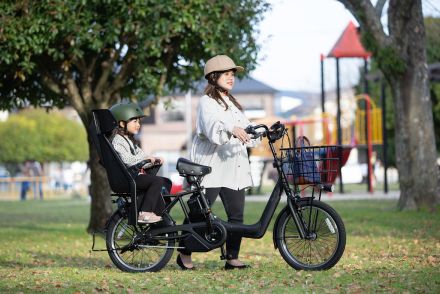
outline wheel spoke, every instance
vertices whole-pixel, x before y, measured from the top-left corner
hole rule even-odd
[[[325,260],[324,259],[321,254],[320,255],[319,249],[316,245],[315,243],[315,249],[317,249],[313,251],[315,251],[317,256],[318,256],[318,260],[323,261],[321,260]]]
[[[290,236],[286,236],[283,238],[288,239],[293,239],[291,238],[296,239],[300,239],[300,236],[298,235],[294,235]]]
[[[141,271],[158,270],[164,266],[171,256],[173,249],[168,247],[174,247],[174,240],[167,240],[163,241],[149,240],[144,239],[140,234],[145,234],[145,230],[150,228],[148,226],[144,226],[138,230],[137,228],[128,224],[127,218],[121,217],[112,222],[110,226],[107,238],[111,237],[109,241],[113,250],[109,249],[109,253],[112,260],[121,270],[128,271]],[[121,254],[121,249],[125,247],[127,250]],[[148,247],[150,245],[153,247]]]
[[[329,268],[335,264],[339,259],[343,251],[339,250],[338,260],[333,258],[341,244],[340,241],[340,230],[334,217],[334,212],[328,212],[325,204],[315,202],[311,205],[303,206],[298,215],[300,220],[305,226],[307,237],[306,239],[301,239],[296,226],[294,220],[290,214],[286,217],[281,225],[281,233],[283,237],[279,241],[279,249],[286,260],[290,264],[296,268],[303,269]],[[345,246],[345,232],[343,229],[344,242],[342,246]],[[334,264],[329,265],[330,261]]]

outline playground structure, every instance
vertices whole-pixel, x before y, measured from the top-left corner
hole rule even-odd
[[[368,95],[369,87],[368,82],[372,79],[368,72],[368,60],[372,53],[365,50],[360,41],[359,33],[355,25],[350,22],[327,56],[321,55],[321,112],[315,110],[314,114],[306,117],[281,120],[291,131],[291,145],[297,136],[307,136],[314,145],[343,145],[343,154],[339,172],[339,191],[343,194],[343,182],[341,170],[352,148],[365,151],[365,157],[364,161],[367,165],[367,189],[371,194],[373,191],[373,146],[383,146],[383,152],[382,156],[384,167],[384,193],[388,192],[386,144],[385,127],[385,83],[381,79],[381,107]],[[364,59],[363,93],[341,98],[339,62],[341,58],[360,58]],[[336,98],[333,107],[328,107],[334,101],[326,101],[326,94],[324,84],[324,61],[329,58],[334,58],[336,62]],[[268,151],[256,149],[252,154],[262,157],[267,157]],[[278,118],[265,118],[274,122]],[[326,112],[326,104],[329,109]],[[258,123],[269,123],[266,121]]]
[[[373,163],[371,159],[373,158],[373,145],[379,145],[383,144],[383,132],[382,111],[367,94],[360,94],[353,97],[352,102],[357,106],[355,110],[350,109],[345,112],[341,112],[341,121],[340,125],[341,141],[338,142],[338,125],[336,116],[328,112],[303,118],[283,122],[292,129],[292,138],[299,136],[306,136],[312,141],[314,145],[331,145],[338,144],[343,146],[344,153],[342,157],[341,168],[345,164],[352,148],[366,148],[368,159],[367,166],[368,176],[369,192],[373,192]],[[361,108],[360,104],[366,105],[366,109]]]
[[[337,104],[336,121],[336,132],[337,144],[342,145],[348,144],[346,137],[350,139],[350,145],[359,148],[366,148],[367,176],[368,192],[373,193],[373,181],[372,154],[373,144],[380,145],[385,145],[383,149],[384,167],[384,192],[388,192],[387,178],[386,171],[387,167],[386,152],[386,140],[384,143],[385,125],[384,111],[375,105],[375,104],[368,94],[369,90],[368,79],[368,58],[371,57],[371,53],[365,50],[360,41],[358,30],[352,22],[350,22],[326,58],[334,58],[336,62],[336,100]],[[356,117],[354,127],[347,127],[342,124],[340,77],[339,62],[341,58],[362,58],[364,61],[364,94],[356,95],[355,100],[357,104]],[[325,57],[321,53],[321,108],[323,116],[326,113],[325,108],[324,64]],[[385,103],[384,90],[381,98],[383,109],[385,109]],[[341,177],[340,184],[340,192],[343,193],[343,181]]]

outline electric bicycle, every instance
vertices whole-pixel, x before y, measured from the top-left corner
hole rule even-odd
[[[341,148],[337,146],[295,146],[277,150],[273,144],[287,135],[287,130],[283,124],[277,122],[269,128],[262,124],[248,127],[246,130],[253,138],[266,137],[273,156],[273,165],[278,174],[278,179],[259,220],[254,224],[234,224],[223,221],[213,213],[204,193],[204,189],[201,183],[204,176],[210,173],[211,167],[200,165],[183,158],[178,159],[176,168],[180,175],[186,179],[188,186],[184,191],[174,194],[165,193],[162,195],[166,203],[161,222],[152,224],[141,224],[129,217],[134,206],[129,194],[115,193],[117,209],[108,221],[106,231],[106,249],[113,263],[121,270],[127,272],[152,272],[161,270],[171,259],[174,249],[179,249],[179,241],[184,240],[185,248],[192,252],[205,252],[220,248],[225,259],[224,245],[228,231],[241,233],[242,237],[256,239],[264,236],[279,204],[282,194],[286,195],[287,203],[277,216],[273,229],[273,244],[287,263],[296,270],[326,270],[335,266],[343,254],[346,242],[346,233],[343,221],[337,212],[329,205],[320,201],[322,192],[331,191],[332,185],[325,179],[328,174],[338,172],[335,168],[339,158],[328,157],[328,148]],[[171,211],[180,206],[187,222],[178,224],[171,215]],[[306,152],[310,155],[305,159],[300,156]],[[309,166],[316,167],[310,171],[306,170]]]

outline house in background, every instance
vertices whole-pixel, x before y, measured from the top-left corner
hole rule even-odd
[[[275,101],[275,114],[288,120],[290,120],[293,118],[301,118],[309,115],[313,113],[316,108],[320,106],[320,98],[319,94],[307,92],[291,91],[281,91],[277,93]]]

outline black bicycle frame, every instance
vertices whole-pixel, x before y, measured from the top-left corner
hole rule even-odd
[[[188,234],[194,235],[209,251],[210,245],[196,234],[195,229],[203,227],[207,229],[208,234],[212,233],[212,226],[221,224],[228,232],[233,232],[240,233],[242,237],[255,239],[263,237],[280,201],[283,190],[286,193],[288,206],[299,232],[301,238],[307,238],[305,226],[299,215],[296,205],[297,197],[293,195],[288,183],[287,178],[282,168],[282,162],[277,157],[276,151],[273,145],[273,142],[269,141],[269,145],[274,158],[274,167],[276,167],[279,177],[277,182],[266,205],[258,222],[250,225],[230,223],[222,220],[213,215],[203,192],[203,188],[198,181],[194,182],[195,189],[191,191],[185,191],[177,194],[163,195],[165,197],[171,197],[175,199],[169,203],[164,211],[169,212],[174,205],[179,202],[187,220],[189,220],[189,215],[182,199],[182,197],[186,195],[199,193],[202,197],[199,197],[202,201],[205,217],[204,222],[199,222],[158,228],[154,228],[148,231],[148,237],[152,238],[165,239],[162,235],[182,232],[183,234],[169,237],[175,239],[187,238]]]

